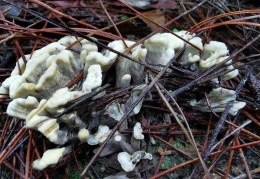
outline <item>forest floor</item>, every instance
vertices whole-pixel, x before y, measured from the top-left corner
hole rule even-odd
[[[183,54],[181,50],[177,52],[169,65],[162,65],[145,63],[142,82],[146,85],[131,105],[138,105],[137,100],[142,101],[140,112],[134,116],[130,114],[134,106],[127,108],[120,121],[109,123],[112,117],[103,116],[107,105],[115,101],[126,105],[136,86],[131,80],[131,86],[124,88],[116,88],[115,82],[116,74],[116,65],[112,66],[104,75],[102,86],[109,84],[104,90],[107,94],[96,100],[90,100],[78,99],[74,104],[81,100],[80,105],[73,106],[73,110],[77,112],[89,131],[95,133],[100,125],[106,124],[111,130],[110,136],[100,145],[91,146],[72,137],[65,145],[57,145],[52,143],[38,131],[25,127],[25,120],[7,115],[6,109],[12,100],[8,94],[1,94],[0,105],[0,178],[108,178],[216,178],[260,178],[260,71],[259,64],[260,38],[260,2],[250,0],[202,0],[198,1],[182,0],[143,0],[139,1],[129,0],[120,1],[110,0],[94,0],[42,1],[38,0],[18,1],[1,0],[0,5],[0,83],[9,77],[18,59],[66,36],[75,36],[79,38],[86,38],[93,37],[101,44],[97,44],[99,52],[105,51],[107,44],[115,40],[127,40],[136,41],[135,45],[142,44],[153,35],[159,33],[177,33],[183,30],[193,33],[202,39],[203,45],[213,41],[218,41],[226,44],[233,67],[240,72],[234,79],[224,80],[225,68],[226,63],[220,63],[200,73],[192,67],[180,64],[180,59]],[[209,106],[214,103],[209,96],[210,91],[216,88],[221,88],[233,90],[237,101],[246,102],[245,106],[234,115],[230,115],[229,111],[232,105],[232,100],[223,106],[221,112]],[[132,149],[152,154],[152,160],[141,160],[132,172],[125,172],[121,167],[116,156],[123,150],[128,151]],[[45,150],[70,146],[71,150],[56,163],[41,171],[31,168],[34,160],[41,158]],[[115,132],[119,132],[123,137],[126,143],[121,149],[105,155],[103,151],[112,150],[108,146]],[[144,140],[136,140],[133,136],[133,128],[136,122],[140,122],[143,130]],[[204,98],[207,102],[207,112],[199,107],[194,107],[189,104],[194,99],[199,100]],[[67,86],[72,87],[81,83],[84,75],[80,73]],[[122,53],[131,55],[132,46]],[[72,134],[76,127],[69,127],[68,132]],[[218,100],[218,96],[212,99]]]

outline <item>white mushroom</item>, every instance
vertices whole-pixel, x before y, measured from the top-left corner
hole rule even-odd
[[[82,46],[82,49],[80,55],[80,59],[84,59],[85,61],[85,59],[88,55],[90,52],[98,51],[98,48],[96,44],[89,41],[85,39],[84,38],[81,42]],[[96,39],[92,37],[93,39],[98,40]]]
[[[201,38],[197,37],[195,37],[188,41],[190,42],[202,50],[204,50],[200,58],[200,54],[199,50],[188,44],[187,45],[183,55],[180,60],[181,65],[190,66],[191,69],[195,70],[199,73],[201,73],[218,64],[230,57],[227,55],[229,51],[224,43],[216,41],[212,41],[208,44],[205,44],[203,48],[202,45]],[[232,63],[232,59],[229,60],[229,61],[224,64],[227,65],[223,67],[222,70],[226,71],[234,69],[234,70],[223,75],[223,80],[228,80],[233,78],[237,76],[239,72],[236,68],[235,70],[234,67],[231,63]],[[215,79],[211,80],[218,83],[218,79]],[[198,62],[199,60],[199,67],[196,62]]]
[[[126,87],[130,85],[130,80],[132,79],[135,84],[141,84],[143,80],[144,66],[121,56],[119,56],[117,60],[116,71],[116,87]],[[133,59],[142,63],[145,63],[145,59],[147,54],[147,50],[139,44],[130,51],[131,52],[126,54],[133,58]],[[124,42],[126,43],[127,47],[125,45],[122,41],[118,41],[118,45],[121,45],[124,50],[122,51],[124,51],[129,47],[135,44],[135,42],[133,41],[129,41],[125,40]],[[124,76],[127,75],[129,76]]]
[[[84,93],[86,91],[89,92],[90,92],[95,89],[101,86],[102,82],[102,75],[101,66],[97,64],[95,65],[91,65],[88,69],[88,71],[86,79],[83,83],[82,89]]]
[[[62,157],[71,151],[71,147],[64,147],[62,148],[50,149],[44,152],[44,153],[41,159],[38,159],[33,162],[33,168],[39,170],[43,170],[50,165],[56,164]]]
[[[184,41],[170,33],[159,33],[154,35],[145,41],[144,44],[145,48],[148,50],[146,60],[149,64],[158,64],[165,65],[175,56],[175,52],[177,49],[177,51],[184,47],[185,43]],[[192,37],[192,35],[185,31],[176,32],[176,34],[180,36],[186,40],[190,40]]]
[[[181,65],[192,64],[200,60],[200,51],[194,47],[189,44],[187,44],[183,55],[180,60]],[[188,41],[190,42],[190,43],[194,45],[198,48],[202,50],[203,50],[203,48],[202,39],[198,37],[195,37]]]
[[[204,45],[204,49],[203,53],[201,57],[202,61],[201,59],[199,66],[201,71],[204,71],[210,68],[216,64],[217,64],[219,60],[221,57],[225,57],[228,53],[229,52],[226,45],[224,43],[216,41],[212,41],[208,44]]]
[[[141,126],[141,123],[139,122],[137,122],[134,127],[133,131],[133,135],[135,139],[139,140],[143,140],[144,139],[144,135],[142,134],[143,130]]]
[[[234,70],[227,73],[224,75],[223,76],[223,80],[228,80],[233,78],[237,76],[239,73],[238,69],[234,69],[234,66],[233,65],[229,65],[226,69],[226,71],[232,70]]]
[[[143,84],[138,86],[133,89],[132,89],[130,98],[127,101],[125,105],[126,110],[124,111],[128,111],[133,104],[140,96],[143,90],[146,86],[147,85]],[[139,113],[141,109],[143,100],[141,100],[138,104],[133,110],[133,112],[129,115],[135,115]]]
[[[125,88],[129,86],[130,86],[131,79],[131,75],[130,74],[126,74],[124,75],[123,75],[120,82],[118,83],[121,85],[119,85],[121,88]]]
[[[78,40],[78,38],[74,36],[64,36],[66,37],[62,37],[59,41],[58,39],[58,43],[59,43],[67,47],[74,43]],[[75,44],[69,49],[71,49],[75,51],[81,51],[82,46],[81,43],[82,42],[79,42]]]
[[[116,60],[118,56],[117,54],[112,52],[108,50],[107,49],[104,53],[104,54],[99,52],[95,52],[95,51],[89,53],[86,58],[85,60],[85,64],[84,71],[85,72],[88,70],[89,66],[93,65],[94,64],[99,64],[101,67],[102,71],[107,71],[113,64]],[[123,52],[124,50],[124,46],[121,45],[121,42],[117,41],[114,41],[110,43],[109,42],[108,47],[109,47],[120,52]]]
[[[88,66],[88,71],[87,76],[83,83],[81,91],[77,91],[80,85],[74,85],[70,90],[66,87],[78,74],[84,66],[85,59],[80,59],[80,54],[88,56],[90,52],[97,51],[97,46],[94,44],[86,40],[82,40],[80,43],[76,43],[71,49],[66,50],[67,47],[76,42],[77,38],[72,36],[63,37],[59,42],[52,43],[36,51],[31,55],[24,55],[27,61],[26,65],[22,58],[19,59],[10,77],[5,80],[2,84],[0,91],[2,93],[1,97],[6,97],[3,95],[9,95],[13,100],[9,105],[7,111],[9,115],[21,118],[26,119],[25,126],[39,131],[52,142],[56,144],[64,144],[68,139],[68,130],[65,126],[64,129],[60,129],[60,125],[54,117],[57,114],[64,111],[67,104],[92,91],[100,87],[102,83],[102,73],[100,65],[95,63],[95,64]],[[80,129],[84,128],[86,125],[78,116],[76,111],[72,111],[71,113],[62,115],[59,120],[63,122],[69,127],[76,127]],[[81,136],[81,140],[85,140],[82,133],[82,131],[78,134]],[[116,50],[117,47],[115,43],[110,43],[111,48],[114,44]],[[110,52],[108,56],[118,56]],[[101,137],[99,142],[102,142],[103,138]]]
[[[52,142],[56,144],[63,144],[68,140],[67,135],[67,131],[64,131],[60,130],[60,127],[56,119],[51,118],[47,116],[47,113],[45,109],[46,108],[47,100],[41,100],[40,103],[37,108],[31,111],[27,116],[25,126],[39,131],[40,132]]]
[[[94,51],[98,51],[98,49],[97,45],[85,39],[81,40],[79,40],[81,41],[73,45],[70,49],[71,49],[74,56],[75,56],[76,62],[78,66],[80,69],[84,67],[84,62],[86,57],[89,53]],[[79,39],[73,36],[66,36],[62,38],[58,41],[58,42],[63,45],[67,47],[74,43]],[[92,37],[92,38],[96,40],[96,39]]]
[[[33,96],[37,97],[39,94],[36,90],[36,85],[32,83],[27,83],[23,77],[18,75],[14,75],[16,76],[12,76],[11,75],[10,80],[13,80],[12,81],[9,87],[9,94],[10,98],[14,99],[17,98],[26,98],[28,96]]]
[[[112,102],[107,105],[105,109],[105,113],[103,114],[106,114],[111,117],[117,121],[120,121],[124,114],[124,113],[118,101],[117,100],[113,100]]]
[[[207,97],[211,108],[214,112],[223,112],[226,106],[229,101],[234,101],[234,103],[229,112],[229,114],[234,115],[236,115],[238,111],[239,110],[245,106],[247,104],[244,102],[240,102],[235,100],[236,98],[235,91],[226,89],[224,88],[218,88],[214,89],[209,93]],[[204,112],[211,112],[210,108],[208,106],[206,99],[203,99],[199,101],[193,100],[190,103],[191,105]]]
[[[51,56],[46,60],[46,67],[48,68],[54,63],[56,64],[60,73],[68,77],[72,80],[78,73],[80,70],[80,69],[77,64],[72,52],[68,50],[64,50],[59,53],[59,54]]]
[[[31,83],[26,83],[25,79],[22,76],[18,75],[13,75],[8,78],[3,82],[1,87],[0,90],[3,93],[9,95],[12,99],[19,98],[25,98],[30,95],[38,97],[38,92],[34,89],[36,88],[35,84]]]
[[[149,153],[147,153],[143,151],[138,151],[136,152],[132,155],[131,155],[126,152],[120,152],[117,157],[118,160],[121,165],[121,167],[122,167],[124,171],[128,172],[133,171],[137,163],[142,159],[147,159],[152,160],[152,155]]]
[[[10,77],[4,80],[1,87],[0,88],[1,93],[6,94],[4,95],[9,95],[10,91],[10,87],[13,81],[18,79],[20,78],[20,75],[13,75],[13,76],[11,75]],[[1,94],[0,96],[4,98],[3,94],[2,96]]]
[[[38,101],[35,97],[29,96],[25,99],[21,98],[15,99],[9,103],[7,110],[7,114],[11,116],[17,117],[22,119],[26,119],[26,118],[30,112],[38,106]]]
[[[48,99],[46,106],[46,110],[52,113],[62,112],[64,108],[62,107],[65,105],[70,102],[71,102],[76,99],[84,95],[84,93],[80,91],[71,91],[66,87],[58,90],[54,93],[50,99]]]
[[[36,86],[36,90],[43,91],[47,96],[51,96],[54,92],[61,88],[65,87],[71,80],[68,77],[61,74],[57,65],[58,64],[53,63],[52,64],[44,73],[40,78]]]
[[[42,53],[42,54],[37,56],[33,56],[33,58],[32,58],[27,62],[25,70],[23,74],[22,75],[26,81],[33,83],[37,83],[41,75],[47,68],[45,63],[47,59],[50,55],[47,53]]]
[[[37,57],[35,56],[40,56],[44,54],[48,54],[49,56],[57,54],[63,50],[65,50],[66,46],[63,45],[58,42],[54,42],[52,43],[51,43],[38,50],[34,51],[33,56],[32,54],[32,58]]]
[[[88,140],[89,136],[89,131],[87,129],[83,128],[84,129],[80,129],[77,135],[78,135],[79,140],[82,142],[86,142]]]
[[[90,145],[96,145],[101,143],[105,141],[107,137],[110,133],[111,131],[108,126],[106,126],[100,125],[96,134],[92,135],[91,134],[87,140],[87,143]]]

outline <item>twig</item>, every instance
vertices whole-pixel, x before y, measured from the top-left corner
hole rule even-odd
[[[149,179],[157,179],[162,177],[169,173],[170,173],[178,169],[188,165],[189,164],[195,163],[195,162],[199,161],[199,158],[196,158],[188,161],[175,166],[160,173],[156,175],[155,175]],[[260,144],[260,140],[258,141],[256,141],[245,144],[234,146],[235,147],[230,147],[224,150],[220,150],[212,153],[208,156],[212,156],[225,152],[223,151],[228,151],[237,150],[242,147],[254,145],[256,145]]]
[[[246,172],[248,178],[251,179],[252,179],[252,175],[251,175],[249,167],[247,163],[247,161],[244,155],[244,153],[242,149],[243,148],[238,148],[239,154],[239,155],[242,159]],[[235,136],[235,141],[237,145],[240,145],[240,143],[237,136],[236,138]]]
[[[27,129],[23,127],[23,128],[20,129],[20,130],[11,141],[8,145],[2,152],[0,155],[0,164],[4,161],[13,150],[17,144],[26,133],[27,131]]]
[[[157,162],[157,166],[155,172],[156,175],[159,171],[161,166],[161,164],[165,156],[163,153],[160,157],[159,161]],[[163,148],[163,152],[167,151],[169,145],[167,144],[166,143],[164,150]],[[173,137],[171,137],[168,142],[168,143],[172,143],[173,139]]]
[[[31,162],[30,157],[31,151],[32,137],[32,133],[29,131],[30,138],[29,139],[27,150],[26,159],[26,167],[25,174],[25,178],[29,178],[29,170],[30,160]]]
[[[190,159],[192,159],[192,157],[187,153],[179,149],[173,145],[169,142],[166,141],[155,135],[152,136],[154,137],[168,146],[172,147],[174,150],[181,154]]]
[[[252,175],[255,174],[260,173],[260,167],[257,168],[250,171],[250,172]],[[242,179],[247,178],[247,175],[246,174],[242,174],[238,176],[233,178],[234,179]]]
[[[251,123],[253,121],[247,120],[245,123],[240,126],[230,133],[223,138],[211,148],[210,152],[212,152],[217,146],[228,138],[235,134],[236,133],[247,125]]]
[[[173,115],[175,119],[181,128],[185,135],[196,152],[199,158],[204,170],[208,177],[209,178],[210,178],[210,174],[200,154],[196,146],[196,144],[194,140],[194,138],[192,134],[186,119],[182,112],[181,112],[184,118],[186,126],[187,126],[189,133],[189,135],[186,129],[178,117],[176,112],[174,111],[169,103],[165,97],[160,90],[157,84],[155,84],[155,86],[160,96],[163,100],[166,105]],[[174,102],[177,105],[176,101],[170,96],[171,98]],[[170,93],[167,94],[170,95]]]
[[[224,179],[228,179],[228,176],[231,169],[232,162],[234,155],[234,151],[233,149],[230,153],[229,162],[228,160],[227,168],[225,172],[226,173]],[[235,146],[235,142],[233,140],[233,148]]]

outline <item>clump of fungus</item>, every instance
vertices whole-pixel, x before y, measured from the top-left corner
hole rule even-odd
[[[38,170],[42,170],[49,166],[50,165],[55,164],[65,155],[71,151],[71,147],[69,146],[70,147],[65,147],[53,149],[50,149],[45,152],[44,153],[41,159],[35,160],[33,163],[33,168]]]
[[[90,135],[87,140],[88,144],[91,145],[96,145],[101,143],[104,142],[111,131],[108,126],[106,126],[100,125],[98,129],[97,133],[93,134],[95,135]]]
[[[145,49],[146,47],[148,51],[146,60],[149,64],[153,64],[157,65],[157,64],[161,65],[165,65],[175,56],[175,52],[179,50],[184,47],[185,43],[184,41],[170,33],[160,33],[153,35],[151,38],[147,39],[144,43]],[[186,31],[179,31],[181,32],[176,32],[175,34],[180,36],[186,40],[190,40],[193,36]]]
[[[133,135],[135,139],[142,140],[144,139],[144,135],[142,134],[143,130],[142,131],[141,123],[137,122],[134,127],[133,131]]]
[[[149,153],[147,153],[143,151],[137,151],[133,153],[133,155],[128,154],[130,153],[124,152],[120,152],[117,157],[118,160],[121,165],[121,167],[122,167],[124,171],[128,172],[133,171],[136,165],[140,160],[145,159],[152,160],[152,155]]]
[[[181,37],[189,42],[188,44],[182,40],[170,33],[159,33],[154,35],[150,38],[145,41],[144,44],[148,51],[147,54],[146,61],[148,64],[161,65],[166,65],[168,61],[170,61],[175,55],[176,51],[178,51],[186,45],[184,53],[178,62],[185,66],[189,66],[193,69],[197,71],[197,73],[201,73],[216,65],[220,63],[224,60],[230,56],[227,56],[229,51],[224,43],[216,41],[211,41],[210,43],[203,46],[202,39],[198,37],[195,37],[195,34],[191,34],[185,31],[180,31],[175,33],[177,35]],[[225,71],[231,71],[223,75],[223,79],[226,80],[232,79],[238,75],[238,70],[234,68],[235,67],[231,64],[233,60],[229,60],[224,68]],[[202,54],[199,52],[202,51]]]
[[[229,112],[229,114],[234,115],[236,115],[238,111],[239,110],[245,106],[246,104],[247,103],[238,101],[234,100],[236,99],[235,91],[226,89],[224,88],[215,88],[217,89],[213,89],[207,96],[209,103],[208,103],[206,99],[203,99],[197,102],[195,99],[190,102],[190,104],[199,110],[205,112],[211,112],[212,109],[215,112],[223,112],[228,102],[233,101],[234,101],[234,103]]]
[[[90,135],[88,130],[84,128],[82,129],[80,129],[77,135],[78,135],[79,140],[82,142],[86,142],[89,137],[89,135]]]
[[[52,142],[59,145],[63,145],[70,141],[73,137],[79,139],[80,142],[86,142],[90,145],[97,145],[105,141],[111,130],[107,125],[99,124],[96,127],[97,131],[95,134],[89,127],[79,116],[76,110],[62,115],[57,120],[56,116],[62,113],[67,109],[68,105],[98,89],[101,87],[108,71],[113,65],[116,71],[115,86],[119,88],[124,88],[133,84],[137,85],[131,91],[131,93],[127,100],[115,100],[109,103],[103,111],[104,115],[108,115],[109,121],[112,117],[115,121],[120,121],[124,115],[141,96],[146,84],[143,84],[144,68],[142,64],[165,65],[174,57],[176,53],[186,46],[184,53],[179,62],[183,66],[191,68],[198,73],[201,73],[226,59],[229,51],[224,43],[213,41],[203,46],[202,39],[185,31],[182,31],[174,33],[195,46],[188,44],[174,35],[169,33],[160,33],[156,34],[144,42],[144,46],[139,44],[125,54],[129,56],[135,61],[131,61],[109,50],[98,51],[97,45],[87,40],[81,40],[71,36],[67,36],[40,49],[35,51],[32,55],[25,55],[26,62],[21,58],[17,61],[16,65],[9,78],[5,80],[0,88],[1,97],[8,95],[12,99],[7,108],[7,114],[11,116],[20,118],[25,120],[25,127],[37,130]],[[152,159],[152,155],[143,151],[134,152],[132,146],[122,139],[122,136],[118,134],[113,139],[111,146],[117,146],[114,150],[108,151],[109,155],[112,151],[126,150],[130,153],[122,152],[118,154],[118,159],[123,169],[127,172],[132,171],[138,162],[142,159]],[[229,101],[235,101],[231,109],[229,113],[235,115],[237,111],[245,106],[245,103],[236,101],[234,91],[221,88],[211,90],[208,96],[211,106],[214,112],[222,112]],[[36,169],[41,170],[52,164],[56,164],[61,157],[71,150],[69,146],[57,149],[47,150],[40,160],[34,161],[33,166]],[[108,43],[108,47],[122,53],[128,50],[135,42],[127,40],[119,40]],[[223,76],[223,80],[228,80],[238,75],[238,71],[232,64],[232,59],[226,63],[225,70],[234,70],[227,73]],[[198,101],[192,100],[191,105],[205,112],[210,112],[205,99]],[[140,122],[136,124],[133,130],[134,138],[140,140],[144,139]],[[82,71],[84,73],[82,83],[78,83],[68,87],[70,83]],[[140,112],[143,100],[143,98],[129,115],[130,116],[136,115]],[[76,129],[75,135],[71,138],[69,129]],[[101,97],[105,92],[103,92],[91,98],[93,100]]]
[[[81,60],[79,55],[75,52],[82,53],[86,55],[92,51],[98,50],[97,49],[94,44],[84,40],[80,44],[78,43],[72,47],[72,50],[66,50],[66,48],[77,40],[75,37],[68,36],[61,39],[57,42],[52,43],[34,52],[30,59],[30,55],[25,55],[27,62],[25,65],[22,59],[19,59],[10,77],[6,79],[0,89],[4,93],[9,95],[13,100],[8,106],[7,113],[12,116],[21,118],[26,120],[25,126],[37,130],[47,137],[52,142],[58,144],[65,144],[68,140],[68,133],[66,129],[60,129],[60,125],[54,117],[65,110],[65,105],[87,94],[101,86],[102,82],[102,73],[100,65],[96,64],[90,65],[88,69],[85,73],[86,75],[81,90],[76,86],[70,89],[66,87],[70,81],[74,79],[83,67],[85,59]],[[61,117],[61,120],[67,124],[78,124],[77,128],[82,128],[86,125],[78,118],[76,113],[72,112]]]

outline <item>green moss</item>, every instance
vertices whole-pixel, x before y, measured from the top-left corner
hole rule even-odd
[[[72,179],[80,179],[81,177],[78,171],[70,171],[69,174],[69,178]]]
[[[171,31],[175,33],[181,31],[175,28]]]
[[[121,20],[124,20],[128,18],[128,16],[127,15],[123,15],[122,17],[121,15]]]

